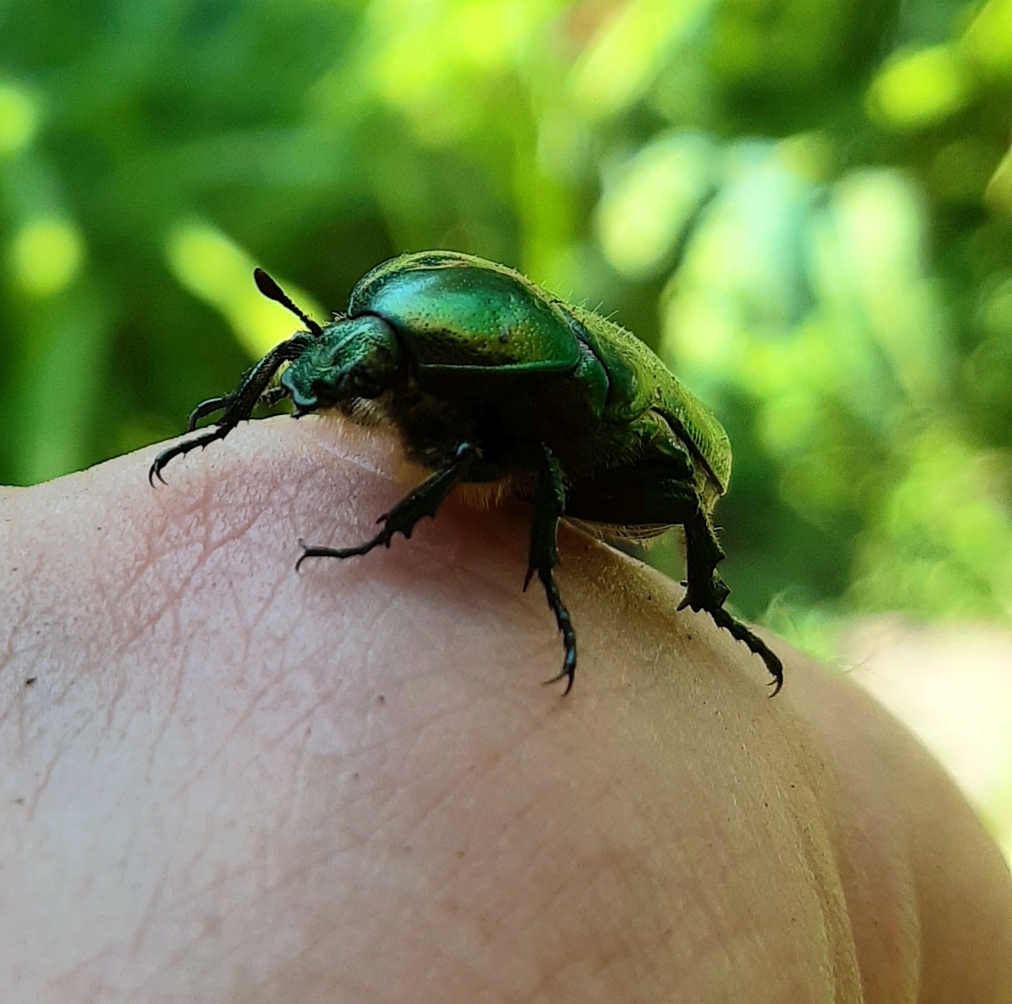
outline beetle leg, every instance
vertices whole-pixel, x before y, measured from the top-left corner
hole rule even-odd
[[[267,408],[272,407],[291,395],[290,392],[284,386],[274,386],[263,392],[256,403],[256,407],[263,407]]]
[[[534,497],[534,510],[530,541],[529,564],[524,584],[525,592],[533,575],[537,573],[544,587],[548,603],[555,616],[563,640],[565,652],[563,667],[557,675],[546,681],[545,685],[567,679],[563,695],[568,694],[573,685],[577,660],[576,635],[568,611],[563,603],[551,572],[558,561],[557,536],[558,523],[564,511],[565,493],[560,465],[548,447],[542,443]]]
[[[152,485],[156,477],[164,484],[165,482],[161,472],[167,463],[177,456],[182,456],[197,448],[204,448],[214,441],[221,440],[234,428],[235,424],[228,425],[220,424],[214,428],[191,440],[184,441],[166,449],[159,453],[149,470],[149,481]]]
[[[229,404],[229,396],[209,399],[202,402],[192,411],[188,418],[187,427],[189,432],[195,431],[200,420],[216,412],[224,410]],[[280,386],[275,386],[264,391],[256,402],[255,407],[272,407],[290,395],[287,389]]]
[[[200,420],[216,412],[224,410],[227,406],[229,398],[226,396],[206,400],[197,405],[190,414],[187,421],[187,431],[195,431]]]
[[[153,484],[155,476],[164,483],[161,472],[169,461],[178,456],[184,455],[197,447],[204,448],[211,442],[225,438],[241,421],[249,419],[254,409],[261,400],[275,374],[282,365],[297,358],[312,341],[312,336],[300,333],[277,346],[243,375],[236,390],[225,398],[213,399],[203,402],[189,417],[193,422],[222,408],[223,412],[214,429],[192,440],[182,442],[169,447],[158,454],[149,470],[149,481]]]
[[[335,548],[308,546],[300,540],[304,552],[295,565],[297,571],[305,559],[316,557],[333,557],[341,559],[365,554],[380,545],[389,547],[394,534],[399,532],[409,539],[416,524],[424,517],[434,517],[441,505],[455,485],[465,478],[470,468],[481,453],[474,444],[464,442],[458,447],[453,461],[447,466],[431,475],[387,513],[380,516],[377,522],[383,524],[383,528],[372,538],[360,545],[347,548]]]
[[[776,696],[783,684],[784,675],[782,662],[776,654],[757,636],[746,626],[730,614],[722,605],[720,608],[706,610],[718,626],[725,629],[737,640],[745,643],[750,650],[762,659],[773,678],[771,682],[773,690],[770,696]]]
[[[730,590],[715,571],[717,565],[725,556],[693,486],[676,477],[666,478],[664,466],[648,467],[641,461],[637,468],[620,468],[602,473],[590,480],[570,485],[566,514],[576,518],[604,524],[656,527],[684,524],[686,544],[686,594],[679,608],[690,607],[695,611],[706,611],[718,626],[726,630],[762,659],[773,678],[774,694],[778,692],[783,682],[782,662],[758,637],[723,607]]]
[[[687,581],[687,591],[678,609],[688,606],[695,611],[705,610],[719,627],[723,628],[762,659],[773,678],[773,697],[779,692],[783,683],[783,667],[781,661],[760,638],[724,608],[724,603],[730,591],[715,570],[716,564],[725,557],[707,517],[700,509],[695,516],[685,522]]]
[[[731,591],[716,572],[716,565],[725,558],[725,553],[717,540],[708,517],[697,507],[696,512],[684,523],[686,547],[686,595],[680,604],[679,610],[689,606],[695,611],[721,607]]]

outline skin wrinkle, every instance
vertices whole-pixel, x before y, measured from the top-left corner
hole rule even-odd
[[[125,679],[120,679],[111,693],[108,700],[105,713],[105,730],[107,733],[111,731],[116,712],[120,702],[127,692],[127,683]]]
[[[75,964],[63,974],[47,981],[46,988],[54,1000],[65,1000],[68,993],[76,993],[81,1000],[90,1002],[101,1000],[108,988],[100,976],[90,976],[89,970],[95,968],[97,964],[112,957],[115,952],[111,947],[101,951],[93,957]],[[81,985],[87,979],[87,984]]]
[[[292,770],[292,784],[288,796],[288,803],[280,825],[285,828],[288,842],[292,842],[298,838],[298,828],[305,819],[310,818],[306,801],[308,795],[305,785],[310,754],[310,738],[312,734],[311,720],[316,716],[316,709],[310,707],[306,714],[301,731],[302,740],[298,745],[297,758]]]
[[[281,735],[274,738],[266,738],[263,743],[263,750],[250,756],[235,769],[240,776],[245,774],[249,768],[256,766],[263,758],[263,753],[272,751],[276,748],[291,734],[297,731],[301,731],[301,727],[316,714],[315,709],[310,709],[298,717]],[[304,748],[306,744],[302,743],[299,748]]]
[[[26,799],[25,804],[28,824],[34,822],[37,810],[51,782],[53,774],[61,760],[63,754],[61,750],[56,750],[48,760],[36,785],[33,796]],[[91,723],[94,715],[85,715],[77,727],[64,737],[66,744],[72,746],[76,740],[80,737]]]
[[[193,784],[216,763],[235,735],[246,726],[257,705],[275,684],[271,682],[265,684],[255,694],[235,721],[232,729],[222,737],[217,750],[200,765],[196,773],[182,780],[176,794],[180,794],[182,789]],[[255,517],[239,524],[240,530],[228,532],[213,541],[206,533],[203,540],[202,561],[204,565],[211,562],[216,553],[228,544],[241,539],[242,533],[251,531],[258,521]],[[178,677],[173,692],[173,697],[159,733],[158,740],[171,720],[171,714],[177,708],[184,681]],[[236,662],[237,668],[249,664],[249,653],[250,637],[246,634],[243,638],[243,648]],[[210,505],[210,480],[204,477],[205,492],[201,504],[206,507]],[[270,607],[274,595],[268,592],[259,608],[261,613]],[[241,610],[236,596],[234,583],[228,582],[228,588],[235,601],[234,605],[237,613]],[[198,564],[190,573],[191,582],[199,569],[201,575],[206,574],[206,569]],[[152,761],[157,749],[153,746],[150,754]],[[255,624],[256,615],[249,620]]]
[[[689,934],[685,937],[694,938],[692,952],[682,951],[679,963],[682,967],[691,966],[693,958],[697,960],[696,964],[701,970],[707,958],[718,954],[730,958],[731,954],[728,950],[728,944],[731,940],[725,926],[723,911],[717,907],[713,896],[703,886],[695,887],[690,886],[680,891],[682,896],[688,899],[694,909],[695,916],[703,918],[704,924],[687,924]],[[678,916],[687,919],[693,915],[682,906],[677,912]],[[651,899],[644,900],[644,907],[649,907]],[[672,845],[677,849],[677,842]]]
[[[143,777],[145,784],[150,785],[153,778],[157,753],[171,724],[176,720],[184,685],[184,675],[181,671],[173,675],[168,703],[160,721],[156,726],[146,757],[146,767]]]
[[[179,784],[176,791],[170,799],[184,799],[188,791],[195,786],[200,776],[207,773],[209,764],[205,759],[201,764],[197,775],[189,777],[183,783]],[[160,729],[150,749],[148,773],[149,780],[154,771],[154,767],[158,744],[164,734],[164,729]],[[169,706],[173,709],[178,705],[179,699],[178,695],[185,681],[185,674],[180,674],[176,679],[176,688]],[[213,838],[214,830],[210,828],[202,844],[198,848],[193,858],[198,858],[201,851]],[[217,759],[221,751],[220,747],[213,759]],[[162,721],[170,721],[170,716],[166,715]]]
[[[874,787],[866,782],[872,778],[891,779],[896,772],[891,766],[876,762],[870,771],[866,762],[859,775],[851,760],[842,760],[819,774],[824,793],[825,819],[833,834],[832,847],[842,877],[851,934],[860,958],[867,960],[862,972],[863,991],[868,1004],[919,1001],[916,989],[911,987],[906,972],[919,951],[916,940],[908,941],[905,950],[882,966],[882,947],[895,936],[904,939],[903,904],[912,905],[908,894],[913,890],[906,852],[897,853],[896,840],[905,843],[903,831],[892,825],[904,800],[889,795],[889,785]],[[813,737],[819,727],[833,733],[839,708],[833,707],[816,723],[802,721],[798,728]],[[876,745],[866,728],[868,721],[861,715],[854,723],[854,741],[866,756]],[[848,790],[856,782],[863,789],[856,802],[864,811],[848,815],[833,813],[834,806],[846,803]],[[874,889],[876,902],[869,916],[863,899],[862,887]],[[852,858],[863,859],[862,875],[857,875],[852,869]],[[863,696],[854,691],[847,691],[847,701]],[[876,831],[869,836],[868,823]],[[800,686],[809,687],[807,679]]]
[[[182,941],[171,956],[166,959],[163,965],[149,973],[143,982],[124,988],[128,993],[142,993],[146,988],[157,987],[180,961],[186,959],[193,947],[201,943],[205,935],[204,930],[194,931],[189,941]],[[233,946],[232,950],[227,948],[220,958],[227,958],[230,953],[236,951],[239,946]],[[258,937],[254,932],[250,932],[251,939]],[[207,966],[214,965],[213,961],[209,959]],[[270,936],[265,931],[260,937]]]
[[[31,619],[25,617],[24,611],[30,608],[33,585],[36,579],[34,567],[20,578],[18,589],[4,591],[5,604],[10,616],[10,627],[5,631],[4,658],[0,663],[0,667],[15,665],[25,652],[33,649],[42,642],[20,646],[16,644],[23,623],[27,629],[31,624]],[[0,712],[0,729],[6,724],[9,715],[16,710],[17,714],[17,747],[19,751],[24,748],[26,703],[23,692],[25,678],[16,673],[9,673],[9,686],[5,689],[9,698]],[[14,530],[20,526],[22,520],[18,518],[8,518],[3,521],[6,539],[0,542],[3,547],[2,553],[10,553],[10,541]],[[11,498],[17,493],[1,493]],[[15,600],[19,597],[23,600],[15,607]],[[40,629],[36,626],[35,637],[39,637]],[[0,621],[0,630],[4,629]]]
[[[267,692],[277,686],[276,679],[265,683],[256,691],[252,692],[249,699],[233,719],[230,728],[223,735],[209,756],[200,761],[194,770],[180,780],[175,790],[170,794],[170,798],[178,797],[208,776],[212,769],[220,765],[222,759],[231,747],[236,736],[245,731],[252,717],[253,710]]]
[[[574,801],[572,805],[554,808],[542,798],[541,800],[529,798],[518,806],[510,821],[510,828],[503,827],[502,841],[506,840],[512,829],[527,825],[531,817],[540,817],[543,825],[541,833],[526,833],[523,843],[531,862],[537,861],[542,852],[550,852],[556,849],[554,830],[564,833],[571,828],[570,824],[582,816],[594,817],[590,811],[597,801],[605,797],[606,791],[595,794],[586,783],[577,788],[578,795],[588,794],[585,800]],[[480,780],[488,789],[495,790],[499,783],[486,776],[490,773],[482,764],[484,777]],[[564,811],[569,815],[559,815]],[[519,744],[513,748],[519,750]]]
[[[250,861],[230,861],[228,870],[222,866],[216,867],[209,880],[199,885],[194,886],[190,893],[172,900],[169,906],[174,909],[186,905],[190,898],[200,896],[213,890],[221,890],[229,878],[241,878],[248,874],[254,874],[251,854]],[[180,869],[183,873],[189,873],[201,862],[217,835],[214,830],[209,828],[206,837],[194,850],[190,857]],[[250,899],[250,905],[255,907],[271,897],[272,893],[294,881],[287,873],[283,879],[278,879],[272,884],[264,882],[258,883],[264,886]],[[326,862],[326,858],[308,865],[299,871],[303,877],[310,868]],[[225,901],[225,896],[219,896],[218,901]]]
[[[162,868],[159,876],[153,887],[148,894],[146,903],[139,915],[137,923],[137,932],[127,945],[127,957],[130,963],[135,964],[138,960],[141,950],[149,935],[157,909],[161,906],[164,891],[170,875],[170,864],[166,863]]]
[[[318,933],[308,938],[293,957],[288,960],[287,967],[295,972],[301,969],[299,962],[310,955],[315,947],[326,943],[345,944],[361,930],[364,920],[360,916],[356,922],[348,921],[342,922],[341,914],[336,914],[331,921],[323,925],[317,925]],[[263,995],[263,1000],[272,1000],[285,999],[286,990],[272,991],[269,985],[257,988]],[[348,977],[347,969],[341,969],[341,982],[335,985],[344,986]],[[263,931],[258,940],[272,938],[273,932],[268,928]],[[228,998],[246,1000],[249,998],[237,996],[234,990]],[[369,994],[348,999],[369,999]],[[242,945],[238,945],[231,951],[236,952],[242,951]],[[282,977],[280,981],[284,988],[286,982]],[[333,957],[332,951],[327,955]]]
[[[499,905],[500,913],[508,915],[512,911],[513,904],[507,897]],[[528,841],[528,854],[531,859],[536,859],[541,849],[535,845],[531,846]],[[601,945],[592,945],[587,950],[607,953],[605,947]],[[593,874],[596,870],[595,866],[595,862],[588,862],[584,869],[589,873]],[[614,860],[608,862],[609,868],[613,870],[614,864]],[[602,800],[595,799],[591,806],[592,807]],[[559,896],[566,896],[565,892],[561,892]],[[535,912],[539,905],[534,903]],[[524,902],[520,901],[518,903],[522,906]]]
[[[144,981],[139,983],[134,982],[123,988],[128,1000],[136,999],[134,995],[141,992],[147,987],[157,987],[170,971],[195,948],[202,945],[206,932],[203,924],[200,930],[194,930],[189,939],[181,941],[163,964],[148,974]],[[228,877],[224,869],[218,867],[209,884],[196,890],[197,893],[222,886]],[[186,904],[188,896],[177,896],[163,901],[163,912],[171,912]],[[200,858],[213,838],[210,832],[203,845],[198,848],[188,864],[191,865]],[[246,873],[248,867],[239,867],[232,870],[235,877],[239,877]],[[148,917],[151,927],[154,927],[154,910]],[[189,964],[182,969],[189,976]],[[236,945],[230,951],[240,950],[241,946]],[[183,872],[189,871],[189,867],[183,867]],[[214,965],[213,960],[209,960],[208,965]],[[230,954],[228,949],[224,955]],[[219,960],[224,956],[218,955]]]
[[[741,871],[741,864],[740,859],[729,856],[725,868],[725,873],[736,873]],[[736,788],[738,784],[731,784],[731,795],[733,804],[737,803]],[[742,848],[737,844],[733,843],[726,846],[726,850],[733,850],[738,851]],[[733,940],[734,935],[734,931],[724,931],[725,940]],[[707,912],[719,920],[722,916],[720,912],[713,914],[707,905]],[[757,798],[761,798],[763,791],[757,792]],[[804,819],[804,814],[800,814]],[[697,800],[694,804],[698,805]]]
[[[448,804],[454,801],[457,791],[455,787],[444,783],[438,790],[432,790],[432,783],[440,776],[434,771],[429,774],[421,774],[417,779],[419,789],[425,789],[427,794],[424,806],[412,807],[410,811],[405,811],[396,798],[388,800],[382,809],[392,809],[392,814],[385,817],[381,809],[376,822],[376,826],[372,835],[382,843],[389,828],[399,832],[404,828],[414,835],[421,831],[435,814],[446,808]],[[394,843],[401,842],[394,838]]]
[[[301,732],[305,738],[305,731],[304,726],[319,714],[319,709],[315,707],[308,707],[285,724],[277,734],[265,736],[263,742],[263,749],[268,752],[280,746],[294,733]],[[335,689],[328,692],[322,692],[317,696],[324,706],[333,701],[338,691]],[[251,758],[243,763],[243,767],[250,766],[259,758],[259,753],[256,758]],[[299,744],[299,749],[304,749],[305,741]]]

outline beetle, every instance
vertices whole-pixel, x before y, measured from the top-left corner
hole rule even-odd
[[[170,461],[227,436],[259,406],[291,398],[295,417],[334,407],[356,421],[366,413],[389,423],[399,433],[406,455],[431,473],[378,521],[382,529],[359,546],[340,548],[305,545],[296,567],[309,558],[360,556],[402,534],[407,539],[420,519],[433,516],[456,485],[465,484],[522,496],[534,504],[525,588],[538,575],[565,645],[562,670],[546,684],[566,680],[564,694],[572,689],[577,662],[576,633],[552,574],[558,561],[557,526],[563,516],[607,535],[647,539],[679,524],[685,529],[686,593],[680,607],[704,612],[765,662],[776,694],[784,681],[781,661],[768,646],[724,607],[730,591],[715,570],[724,556],[710,519],[715,503],[727,489],[731,463],[731,443],[715,415],[680,383],[648,347],[622,327],[585,308],[563,302],[509,267],[459,252],[433,251],[400,255],[373,268],[353,287],[347,312],[323,326],[305,314],[262,269],[253,273],[259,291],[297,315],[305,326],[246,371],[233,393],[200,403],[188,419],[191,432],[202,418],[221,412],[213,427],[159,452],[148,473],[152,486]]]

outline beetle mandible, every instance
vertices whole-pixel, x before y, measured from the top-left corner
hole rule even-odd
[[[407,539],[421,517],[433,517],[456,484],[504,484],[534,504],[525,590],[535,574],[541,581],[564,643],[563,667],[548,683],[566,680],[565,694],[572,688],[576,666],[576,633],[553,577],[558,521],[565,517],[628,537],[649,537],[682,524],[686,541],[686,593],[680,607],[704,612],[766,662],[777,694],[784,680],[781,661],[760,638],[724,608],[729,590],[715,570],[724,556],[710,520],[714,505],[727,488],[731,462],[730,441],[714,414],[681,385],[647,346],[618,325],[585,308],[565,303],[506,266],[457,252],[435,251],[402,255],[373,268],[352,290],[347,313],[322,326],[302,312],[263,270],[253,273],[259,290],[297,315],[306,327],[276,347],[244,374],[232,394],[202,402],[189,417],[190,432],[201,418],[221,412],[213,428],[159,452],[148,473],[153,484],[170,460],[225,437],[258,406],[291,398],[296,416],[335,407],[353,419],[362,412],[362,401],[398,431],[407,456],[432,473],[381,519],[381,531],[359,546],[344,548],[305,546],[296,567],[308,558],[361,556],[400,533]],[[271,382],[286,363],[277,386]]]

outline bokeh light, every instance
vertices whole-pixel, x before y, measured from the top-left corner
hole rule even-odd
[[[34,137],[38,124],[38,108],[24,88],[10,83],[0,83],[0,159],[15,156],[30,145]]]
[[[45,297],[55,294],[71,283],[76,276],[82,263],[84,248],[83,236],[78,227],[68,220],[55,218],[42,218],[26,222],[14,233],[10,253],[10,271],[14,280],[32,297]]]

